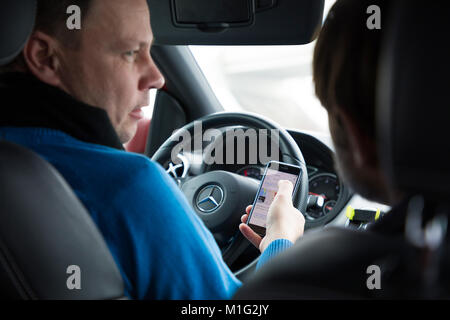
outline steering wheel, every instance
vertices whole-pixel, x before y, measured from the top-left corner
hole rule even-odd
[[[198,124],[201,123],[202,129],[201,135],[208,130],[229,127],[242,127],[257,130],[277,130],[279,138],[278,146],[280,157],[280,161],[299,166],[301,170],[301,180],[293,199],[293,203],[303,214],[306,210],[308,193],[308,178],[307,171],[303,156],[297,144],[287,131],[274,122],[258,115],[248,113],[228,112],[221,112],[206,116],[185,126],[177,131],[163,143],[151,159],[164,166],[169,162],[168,172],[174,176],[185,195],[197,214],[212,233],[221,249],[224,260],[229,266],[245,251],[249,243],[241,234],[238,229],[240,218],[245,211],[246,206],[252,204],[260,183],[255,179],[239,175],[235,173],[221,170],[207,171],[207,166],[203,166],[195,176],[189,176],[189,160],[181,154],[176,154],[182,163],[176,164],[170,162],[173,157],[174,150],[187,133],[189,137],[194,137],[194,133],[198,135]]]

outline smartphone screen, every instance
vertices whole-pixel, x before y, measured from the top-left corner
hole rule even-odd
[[[295,193],[298,184],[301,171],[299,167],[293,165],[272,161],[267,166],[263,177],[251,211],[249,217],[247,224],[257,233],[264,237],[266,229],[266,220],[269,208],[273,201],[278,190],[278,182],[281,180],[288,180],[293,184],[294,188],[293,192]]]

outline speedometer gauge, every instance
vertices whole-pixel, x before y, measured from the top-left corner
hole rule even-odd
[[[261,180],[264,173],[264,167],[249,165],[251,166],[248,166],[244,167],[237,171],[237,174],[243,175],[244,176]]]
[[[341,186],[339,181],[336,175],[325,173],[313,176],[309,181],[309,195],[315,197],[316,201],[314,201],[313,205],[307,208],[306,217],[309,220],[316,220],[324,217],[333,210],[339,199],[341,191]]]

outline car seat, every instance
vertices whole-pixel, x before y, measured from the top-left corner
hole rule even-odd
[[[50,164],[33,152],[15,144],[5,141],[0,142],[0,299],[21,299],[28,300],[51,299],[124,299],[124,288],[122,278],[103,238],[84,207],[64,179]],[[3,0],[0,5],[0,65],[5,65],[13,60],[20,53],[33,29],[37,4],[36,0]]]

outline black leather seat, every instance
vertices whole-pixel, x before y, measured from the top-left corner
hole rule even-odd
[[[124,297],[124,287],[120,273],[103,239],[88,213],[66,182],[50,164],[31,151],[17,145],[4,141],[0,141],[0,298],[5,299],[120,299]],[[13,60],[20,52],[33,28],[36,6],[36,0],[5,0],[0,5],[0,64],[5,64]],[[81,288],[73,288],[72,283],[79,283]],[[78,268],[74,271],[71,266]]]
[[[388,174],[391,185],[400,188],[412,199],[402,211],[405,216],[393,212],[391,217],[400,219],[406,231],[393,235],[370,232],[360,232],[334,228],[304,236],[294,247],[265,265],[259,273],[237,292],[235,299],[363,298],[450,298],[450,263],[449,236],[445,236],[450,210],[450,136],[449,132],[450,104],[448,94],[450,87],[450,47],[447,42],[450,31],[445,3],[441,1],[428,2],[407,0],[392,1],[392,15],[387,19],[383,18],[383,28],[387,28],[387,37],[383,40],[379,87],[378,116],[379,148],[384,168]],[[366,282],[369,276],[366,271],[369,265],[380,265],[382,276],[381,290],[368,290]],[[421,225],[428,220],[436,222],[430,226],[427,237]]]
[[[16,299],[115,299],[123,297],[123,285],[120,273],[101,235],[85,209],[68,185],[55,169],[40,157],[25,148],[3,141],[0,145],[0,203],[2,204],[0,212],[0,297]],[[74,265],[79,267],[81,289],[68,289],[67,282],[73,273],[68,267]]]

